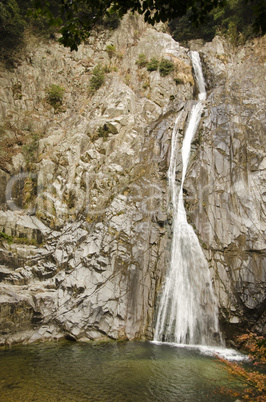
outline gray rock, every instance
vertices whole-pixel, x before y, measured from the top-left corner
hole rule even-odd
[[[131,339],[152,337],[156,301],[169,264],[171,243],[171,210],[167,188],[167,175],[172,131],[177,111],[182,113],[178,145],[181,149],[183,132],[192,103],[194,84],[188,50],[183,48],[168,35],[146,25],[141,18],[127,16],[117,31],[91,35],[89,42],[73,54],[53,42],[48,45],[30,44],[25,58],[14,72],[2,69],[0,80],[1,95],[0,114],[3,121],[10,115],[9,123],[25,135],[41,133],[36,164],[38,189],[35,201],[37,216],[30,216],[24,211],[6,211],[5,199],[1,198],[0,230],[11,236],[37,240],[38,245],[9,244],[1,237],[0,296],[0,343],[29,342],[66,336],[83,341],[93,339]],[[197,42],[190,46],[200,51],[208,87],[208,96],[198,135],[195,139],[185,185],[185,199],[189,220],[193,223],[208,259],[220,307],[225,323],[234,327],[241,325],[265,331],[265,322],[261,312],[265,297],[265,221],[263,217],[265,168],[264,111],[264,75],[261,54],[265,39],[256,40],[233,52],[224,40],[217,38],[211,43],[204,44]],[[109,61],[105,48],[109,40],[116,46],[117,54],[112,60],[111,72],[106,74],[104,84],[90,99],[87,91],[92,69],[97,63]],[[175,65],[175,73],[166,77],[140,68],[134,63],[142,52],[148,57],[170,58]],[[45,101],[46,89],[55,82],[65,88],[63,111],[56,113]],[[23,82],[23,96],[19,103],[13,99],[11,84],[16,78]],[[9,170],[16,175],[23,163],[17,156]],[[0,186],[3,191],[10,176],[0,171]],[[177,181],[181,179],[181,151],[177,158]],[[98,129],[106,124],[109,134],[100,138]]]

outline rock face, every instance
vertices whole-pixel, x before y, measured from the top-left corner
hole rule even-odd
[[[167,189],[167,173],[172,130],[178,111],[183,110],[184,119],[180,131],[180,147],[187,114],[197,91],[193,78],[188,49],[183,48],[167,34],[145,25],[139,17],[127,16],[113,34],[96,33],[77,52],[71,53],[53,42],[40,44],[30,37],[28,50],[14,71],[1,70],[1,89],[0,110],[2,122],[1,130],[4,137],[0,178],[1,195],[0,228],[1,233],[0,300],[0,343],[7,343],[66,337],[81,340],[108,338],[117,339],[151,338],[157,296],[169,263],[171,244],[171,218]],[[194,141],[190,165],[185,185],[188,215],[202,243],[211,268],[224,322],[256,324],[258,329],[263,330],[263,270],[265,222],[262,215],[263,181],[265,158],[263,131],[263,66],[261,50],[265,44],[262,39],[233,52],[223,40],[215,39],[212,43],[201,46],[193,42],[190,47],[198,47],[204,67],[209,93],[198,136]],[[150,72],[135,63],[141,53],[150,58],[171,60],[175,67],[172,73],[164,77],[157,71]],[[94,93],[88,93],[94,66],[105,65],[105,83]],[[47,93],[51,85],[58,85],[65,90],[61,107],[51,107]],[[115,51],[111,53],[106,50],[106,45],[115,45]]]
[[[265,37],[247,44],[240,49],[233,49],[221,39],[217,38],[200,49],[208,84],[209,94],[201,127],[197,140],[198,147],[194,154],[195,158],[191,165],[191,174],[187,182],[188,191],[191,201],[189,207],[191,221],[194,223],[213,271],[213,275],[225,327],[228,323],[243,324],[265,333],[265,276],[266,272],[265,235],[266,231],[265,214],[265,105]],[[192,47],[197,45],[192,43]]]

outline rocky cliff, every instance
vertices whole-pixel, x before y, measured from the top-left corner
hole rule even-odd
[[[16,342],[66,337],[82,340],[107,338],[118,339],[151,338],[157,297],[168,265],[171,246],[171,211],[167,190],[167,173],[172,131],[178,112],[182,110],[183,119],[180,123],[180,148],[188,114],[197,92],[188,49],[183,48],[159,27],[151,29],[139,17],[126,16],[115,32],[95,32],[79,50],[71,53],[54,42],[48,43],[29,37],[26,51],[12,72],[1,68],[0,83],[1,142],[0,201],[1,260],[0,273],[0,339],[2,344]],[[234,49],[217,37],[211,44],[190,43],[200,52],[208,88],[208,96],[199,130],[195,139],[185,186],[186,205],[189,218],[198,235],[208,259],[224,324],[254,326],[263,332],[263,314],[265,270],[265,222],[263,210],[265,160],[264,131],[265,124],[264,61],[265,39],[256,40],[239,49]],[[157,70],[149,71],[138,63],[140,53],[147,58],[168,59],[175,66],[170,74],[164,75]],[[96,91],[88,90],[97,64],[104,69],[104,84]],[[62,101],[53,107],[49,101],[49,89],[54,84],[65,90]]]
[[[209,93],[198,141],[191,167],[191,174],[188,180],[188,192],[192,201],[189,205],[191,220],[195,225],[211,267],[217,291],[224,324],[227,329],[230,322],[237,327],[242,325],[265,333],[265,276],[266,272],[265,249],[265,96],[265,37],[246,44],[243,48],[234,49],[228,44],[217,38],[199,49],[201,53],[208,85]]]

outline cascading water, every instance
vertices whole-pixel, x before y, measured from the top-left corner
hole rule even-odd
[[[181,114],[177,117],[172,135],[172,140],[170,164],[168,174],[170,195],[173,206],[173,234],[170,269],[166,278],[161,296],[155,329],[154,341],[184,344],[216,345],[221,343],[218,322],[218,309],[212,286],[208,265],[193,228],[188,224],[183,199],[183,188],[190,152],[191,143],[194,135],[197,130],[206,97],[205,84],[198,53],[193,51],[190,55],[199,89],[198,101],[192,108],[182,147],[182,159],[183,167],[181,185],[179,192],[175,181],[177,154],[178,124]]]

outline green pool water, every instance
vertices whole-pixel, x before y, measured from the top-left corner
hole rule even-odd
[[[221,366],[214,358],[203,355],[200,351],[174,347],[167,345],[158,345],[147,342],[74,343],[66,341],[57,343],[48,343],[19,346],[0,350],[0,401],[108,401],[180,401],[229,402],[235,400],[219,392],[220,387],[228,385],[230,379]]]

